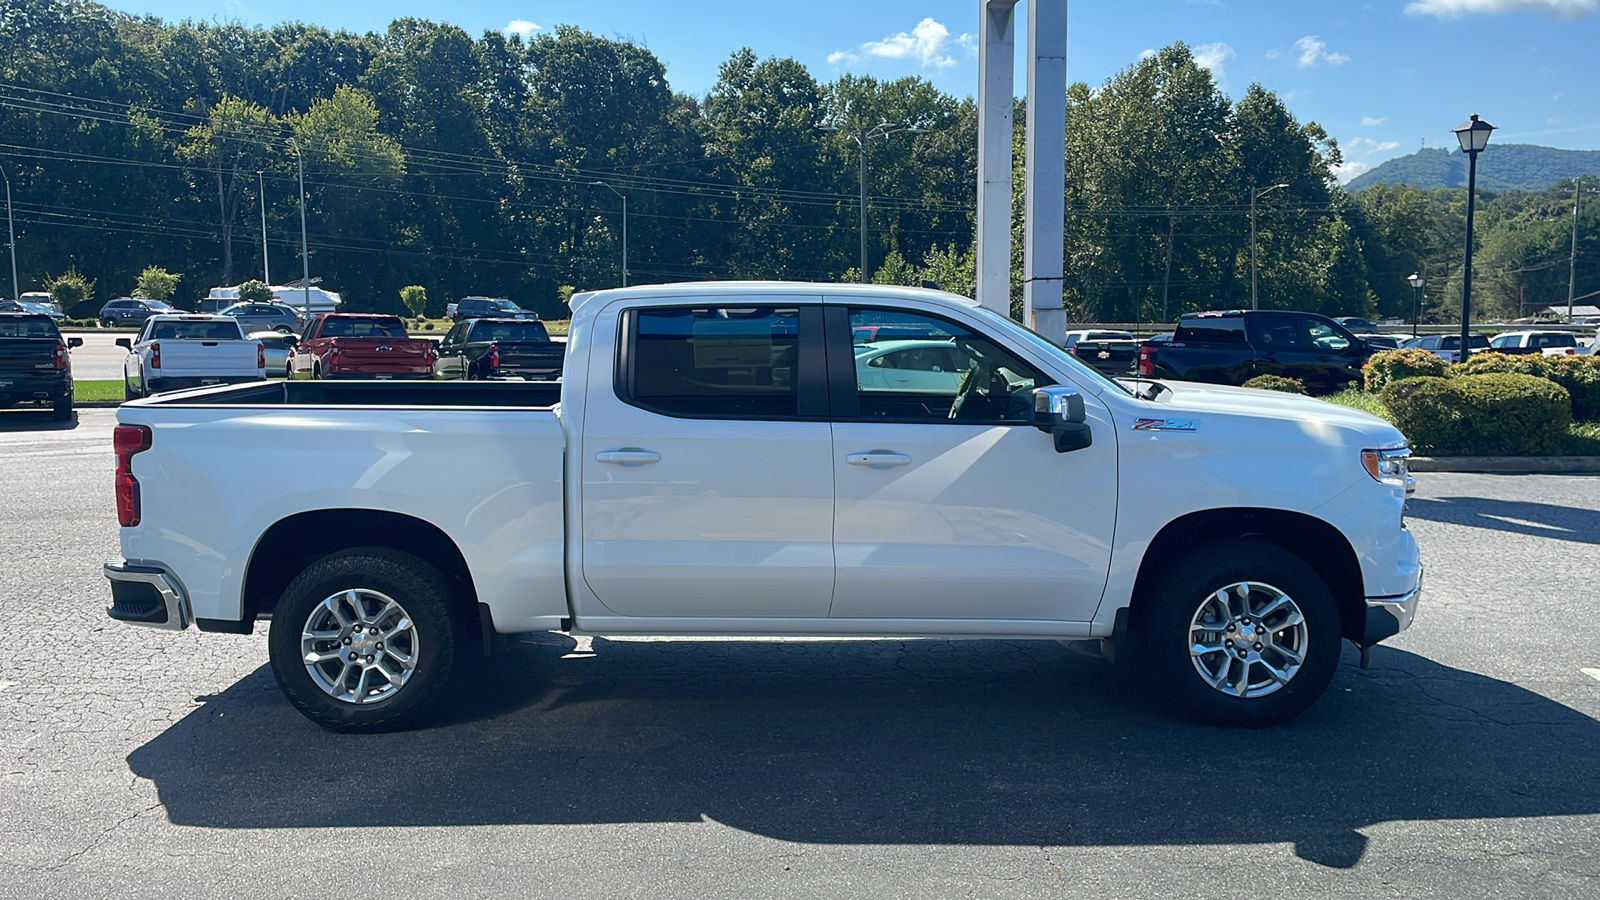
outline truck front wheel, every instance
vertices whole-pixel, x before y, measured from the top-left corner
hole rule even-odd
[[[345,733],[376,733],[406,728],[427,715],[443,693],[457,667],[461,647],[470,644],[461,615],[457,615],[447,581],[433,566],[411,554],[377,546],[342,551],[312,563],[289,584],[275,608],[268,640],[271,666],[282,692],[301,713],[324,728]]]
[[[1136,617],[1139,654],[1146,670],[1179,714],[1210,725],[1259,726],[1279,723],[1302,713],[1324,692],[1336,671],[1341,643],[1340,620],[1335,602],[1322,578],[1302,560],[1279,547],[1255,541],[1235,540],[1212,544],[1186,555],[1165,573]]]

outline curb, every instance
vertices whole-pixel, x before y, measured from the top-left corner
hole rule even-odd
[[[116,408],[121,406],[123,401],[108,400],[80,401],[75,400],[73,405],[75,409],[95,409]]]
[[[1587,475],[1600,474],[1600,456],[1532,457],[1501,457],[1412,457],[1409,461],[1408,470],[1415,472],[1434,472],[1515,475],[1546,474]]]

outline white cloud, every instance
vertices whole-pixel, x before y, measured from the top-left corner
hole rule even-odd
[[[1595,0],[1413,0],[1404,8],[1407,14],[1415,16],[1430,15],[1440,19],[1455,19],[1468,14],[1490,14],[1533,13],[1571,19],[1595,13],[1600,4]]]
[[[1236,57],[1236,52],[1230,45],[1220,42],[1199,45],[1194,48],[1194,60],[1197,65],[1210,71],[1215,78],[1219,80],[1224,79],[1226,65]]]
[[[1350,57],[1346,55],[1328,51],[1326,43],[1322,41],[1315,35],[1308,35],[1295,42],[1295,48],[1301,52],[1296,64],[1301,68],[1311,68],[1323,63],[1331,65],[1340,65],[1349,61]]]
[[[950,52],[953,45],[959,47],[969,55],[976,53],[976,38],[967,33],[953,38],[946,26],[931,18],[924,18],[909,32],[900,32],[876,41],[867,41],[854,51],[835,51],[827,57],[829,63],[835,65],[847,61],[857,61],[866,56],[900,60],[914,60],[923,68],[944,68],[955,65],[956,61]]]
[[[1558,118],[1548,118],[1544,121],[1546,125],[1551,126],[1557,125],[1561,123],[1561,120]]]
[[[540,30],[541,26],[529,20],[517,19],[513,19],[507,24],[503,30],[523,37],[527,37],[533,32]]]
[[[1391,151],[1399,148],[1401,144],[1397,141],[1386,141],[1380,142],[1362,136],[1346,141],[1343,145],[1346,150],[1355,153],[1366,155]]]
[[[1158,55],[1157,51],[1152,48],[1146,48],[1139,55],[1140,61],[1152,58]]]
[[[1375,127],[1383,125],[1386,121],[1386,117],[1379,117],[1363,116],[1360,121],[1362,126],[1367,127]]]
[[[1336,164],[1332,168],[1335,179],[1341,184],[1346,184],[1363,173],[1370,170],[1372,166],[1368,163],[1357,161],[1347,161]]]
[[[1275,59],[1281,56],[1281,51],[1275,48],[1268,50],[1265,54],[1266,59]]]

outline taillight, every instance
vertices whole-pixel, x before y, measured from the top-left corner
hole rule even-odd
[[[147,425],[117,425],[114,430],[113,440],[117,463],[114,479],[118,519],[120,526],[129,527],[140,525],[141,515],[141,504],[140,487],[131,470],[131,460],[134,455],[150,448],[152,444],[152,431]]]
[[[335,342],[330,341],[326,359],[327,363],[330,367],[338,365],[339,359],[339,348]]]
[[[160,344],[156,342],[152,342],[151,347],[150,365],[152,369],[157,369],[161,368]]]
[[[264,345],[258,343],[257,350],[257,368],[264,370],[266,365]]]
[[[486,366],[492,370],[498,368],[500,361],[500,354],[497,345],[492,344],[488,350],[486,356]]]
[[[55,349],[54,363],[57,370],[64,370],[67,366],[67,347],[62,343],[58,342]]]
[[[1146,377],[1151,377],[1154,373],[1153,359],[1154,355],[1154,348],[1147,346],[1142,346],[1139,348],[1138,371],[1139,375]]]

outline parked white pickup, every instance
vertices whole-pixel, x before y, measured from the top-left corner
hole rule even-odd
[[[265,378],[265,357],[262,343],[243,336],[237,318],[214,315],[155,315],[147,320],[136,339],[118,338],[116,344],[129,350],[124,366],[125,398],[130,399],[179,388],[258,381]]]
[[[306,716],[333,730],[367,731],[398,727],[427,712],[466,655],[500,634],[556,629],[597,634],[880,636],[1102,640],[1109,656],[1133,659],[1184,714],[1213,722],[1263,725],[1302,712],[1332,680],[1342,637],[1367,647],[1410,625],[1421,587],[1417,546],[1401,520],[1409,482],[1401,433],[1362,412],[1289,394],[1196,384],[1108,380],[1017,324],[952,294],[887,286],[735,283],[653,286],[575,295],[563,383],[285,382],[185,392],[123,405],[116,433],[122,560],[109,564],[114,618],[167,628],[244,633],[269,614],[271,664],[285,694]],[[949,386],[866,381],[852,337],[875,329],[951,354]],[[266,459],[297,476],[273,492],[239,492],[237,472]]]

